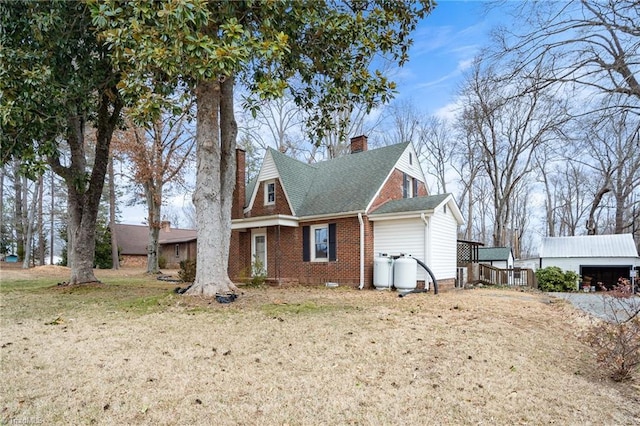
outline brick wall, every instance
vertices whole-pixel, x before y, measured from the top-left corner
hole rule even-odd
[[[292,215],[291,210],[289,206],[283,189],[279,179],[275,179],[275,203],[271,205],[264,205],[264,193],[265,187],[264,182],[259,182],[259,185],[254,203],[250,212],[244,216],[248,217],[267,216],[277,214]]]
[[[357,217],[352,217],[326,221],[301,222],[300,227],[268,227],[267,235],[268,279],[275,281],[291,281],[303,284],[322,284],[329,281],[357,287],[360,281],[360,225]],[[302,246],[302,240],[303,226],[309,226],[329,223],[336,223],[336,261],[316,262],[303,261]],[[234,281],[240,281],[243,269],[250,268],[251,238],[251,232],[232,231],[231,252],[229,263],[229,274]],[[372,287],[373,265],[373,225],[363,216],[365,231],[365,287]]]
[[[374,210],[378,207],[391,200],[403,199],[403,172],[397,169],[394,170],[389,178],[372,204],[371,210]],[[424,196],[428,195],[426,186],[424,182],[418,182],[418,196]]]

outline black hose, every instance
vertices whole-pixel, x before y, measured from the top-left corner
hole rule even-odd
[[[420,260],[416,258],[414,258],[421,267],[426,270],[426,271],[430,276],[433,282],[434,290],[434,294],[438,294],[438,285],[434,275],[427,265]],[[399,297],[403,297],[408,294],[415,293],[419,293],[426,292],[428,291],[426,287],[426,280],[425,282],[425,288],[423,289],[417,290],[413,290],[403,294],[400,294]]]

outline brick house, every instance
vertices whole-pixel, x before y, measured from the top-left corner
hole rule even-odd
[[[374,257],[381,252],[392,254],[408,253],[429,265],[441,286],[454,285],[456,274],[456,244],[457,228],[462,222],[462,216],[451,194],[429,195],[424,174],[412,144],[402,143],[368,151],[366,135],[351,139],[351,154],[316,164],[306,164],[272,149],[267,150],[257,178],[245,185],[245,153],[241,149],[236,152],[238,164],[232,214],[232,232],[229,261],[229,276],[236,281],[252,274],[256,265],[262,266],[270,282],[280,284],[288,283],[315,284],[331,282],[363,288],[372,286]],[[418,281],[424,281],[428,275],[420,269],[417,273]]]
[[[196,243],[197,239],[196,230],[188,229],[171,228],[169,221],[163,221],[159,234],[159,257],[164,258],[166,262],[166,268],[175,269],[179,268],[180,261],[190,259],[196,259]],[[147,263],[147,248],[149,236],[149,227],[145,225],[116,224],[115,227],[121,260],[121,265],[127,267],[146,267]]]

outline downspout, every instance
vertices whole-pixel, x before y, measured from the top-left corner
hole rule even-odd
[[[360,281],[359,288],[361,291],[364,287],[364,273],[365,269],[364,258],[365,254],[364,237],[364,223],[361,211],[358,214],[358,218],[360,226]]]
[[[429,238],[429,222],[424,212],[422,212],[420,216],[425,225],[424,230],[424,253],[425,257],[424,262],[426,264],[430,264],[431,256],[430,257]],[[425,276],[425,290],[428,290],[428,281],[426,273]]]

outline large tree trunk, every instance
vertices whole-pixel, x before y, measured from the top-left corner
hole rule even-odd
[[[232,100],[227,97],[233,94],[233,80],[229,79],[223,83],[212,81],[201,81],[196,86],[197,120],[196,140],[197,148],[197,164],[196,187],[193,200],[196,210],[198,243],[197,244],[197,268],[195,282],[186,294],[211,296],[237,289],[228,276],[228,260],[231,229],[231,206],[235,172],[234,152],[228,145],[235,143],[233,129],[235,122],[232,111],[229,114],[229,107],[233,107]]]
[[[103,93],[100,98],[100,103],[97,116],[96,142],[93,169],[88,177],[86,171],[86,159],[84,145],[84,135],[85,125],[83,117],[79,114],[69,118],[68,140],[71,156],[71,162],[69,167],[62,166],[58,158],[50,158],[49,162],[53,170],[64,179],[68,193],[68,210],[69,214],[68,231],[68,263],[71,268],[69,284],[74,285],[98,282],[93,271],[95,256],[95,232],[99,206],[108,166],[110,141],[122,108],[120,98],[116,95],[117,91],[113,90],[112,93]]]
[[[154,274],[159,272],[159,233],[161,226],[161,209],[162,197],[151,182],[147,182],[144,184],[146,195],[149,230],[148,236],[147,255],[147,273],[152,273]],[[151,181],[152,177],[149,178]]]
[[[110,211],[109,216],[111,243],[112,269],[116,270],[120,268],[117,235],[115,227],[116,223],[116,205],[115,182],[113,160],[113,156],[109,160],[108,168],[109,180],[109,205]]]

